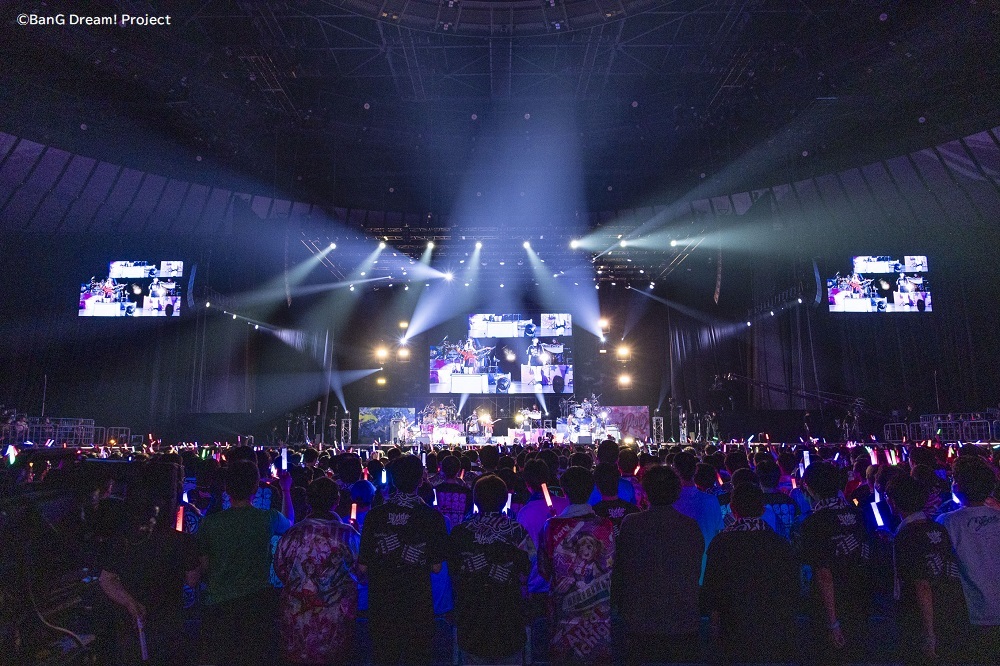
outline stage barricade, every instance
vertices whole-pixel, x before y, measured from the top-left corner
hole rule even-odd
[[[963,435],[962,439],[966,441],[987,441],[991,439],[991,431],[990,422],[986,420],[975,420],[963,422]]]
[[[910,426],[906,423],[890,423],[884,425],[884,440],[888,442],[897,443],[901,443],[910,439]]]

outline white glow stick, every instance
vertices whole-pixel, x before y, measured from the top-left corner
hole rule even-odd
[[[16,460],[17,451],[16,447],[12,444],[10,444],[7,449],[7,455],[10,465],[14,464]]]
[[[799,463],[799,467],[800,477],[803,477],[805,473],[805,464],[803,463]]]
[[[433,488],[433,505],[437,507],[438,502],[437,497],[436,487],[434,490]]]
[[[960,500],[954,492],[952,492],[952,499],[954,503],[960,506],[962,504]]]
[[[426,467],[427,460],[426,459],[427,455],[424,451],[421,455],[422,465]]]
[[[357,520],[357,503],[352,503],[351,508],[350,521],[354,524]]]
[[[387,485],[387,470],[383,469],[381,473],[381,485]]]
[[[877,526],[880,527],[884,527],[884,522],[877,505],[877,502],[874,502],[871,504]]]
[[[865,447],[869,452],[871,464],[877,466],[878,464],[878,460],[877,451],[870,447]]]
[[[810,452],[807,450],[803,450],[803,469],[808,468],[811,462],[810,459]]]
[[[281,471],[287,471],[288,467],[287,448],[281,448]]]
[[[188,494],[187,490],[182,493],[182,500],[185,504],[189,502]]]
[[[512,493],[508,493],[507,500],[503,512],[508,515],[511,509],[512,499]]]

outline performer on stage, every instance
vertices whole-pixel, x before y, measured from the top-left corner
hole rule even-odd
[[[537,338],[533,338],[531,345],[527,348],[528,364],[530,366],[539,366],[543,365],[541,354],[542,354],[542,349]]]
[[[466,339],[460,351],[463,363],[462,374],[471,374],[477,372],[478,359],[477,355],[478,349],[477,344],[472,337]]]

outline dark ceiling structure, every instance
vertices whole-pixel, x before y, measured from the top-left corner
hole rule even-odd
[[[331,205],[438,214],[451,210],[463,177],[489,178],[497,164],[520,179],[542,178],[534,158],[545,146],[571,134],[579,144],[587,209],[594,211],[668,202],[696,186],[715,183],[720,193],[784,182],[906,152],[998,124],[994,94],[1000,81],[997,3],[990,1],[967,2],[822,0],[426,0],[122,0],[88,4],[89,13],[171,14],[173,25],[153,30],[68,27],[12,30],[0,84],[9,101],[4,130],[103,159],[193,180],[252,184],[256,189]],[[772,145],[775,159],[765,176],[727,171],[733,160],[760,145]],[[80,5],[35,1],[33,11],[49,15]]]

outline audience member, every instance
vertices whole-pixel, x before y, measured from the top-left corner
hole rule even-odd
[[[627,516],[623,521],[618,539],[612,584],[614,604],[624,623],[625,654],[627,663],[638,664],[653,661],[694,661],[698,659],[697,638],[700,619],[698,596],[704,546],[704,538],[698,523],[675,508],[682,489],[680,479],[670,467],[655,466],[647,470],[643,479],[643,488],[650,506],[648,510]]]
[[[182,591],[186,579],[192,582],[199,562],[197,552],[192,536],[175,530],[173,518],[169,513],[169,502],[157,503],[149,498],[140,496],[126,504],[126,530],[110,544],[110,554],[102,564],[99,582],[107,597],[128,614],[118,618],[116,635],[118,654],[123,663],[138,663],[142,660],[139,636],[139,622],[143,626],[149,659],[145,663],[167,666],[182,666],[186,662],[188,651],[183,630]]]
[[[274,559],[274,570],[283,585],[280,596],[279,619],[284,660],[294,664],[346,663],[351,657],[357,606],[357,586],[356,567],[360,535],[333,511],[340,497],[340,489],[334,481],[325,477],[319,477],[308,485],[308,499],[312,512],[307,518],[290,528],[279,542]]]
[[[454,527],[463,521],[472,509],[472,492],[470,487],[459,475],[463,472],[462,461],[456,456],[450,455],[443,458],[440,464],[441,470],[444,480],[433,489],[436,500],[435,508],[447,519],[449,528]]]
[[[843,485],[840,471],[830,463],[816,462],[806,469],[803,480],[806,490],[814,501],[812,514],[805,519],[800,530],[803,562],[811,567],[813,578],[812,598],[809,610],[814,626],[811,659],[825,661],[860,658],[866,644],[867,624],[871,607],[870,545],[858,512],[841,497]]]
[[[949,663],[957,662],[958,650],[968,637],[968,614],[954,551],[945,528],[929,520],[923,509],[927,502],[928,488],[909,475],[902,474],[889,481],[886,490],[889,506],[900,519],[893,541],[894,583],[894,597],[897,602],[897,621],[899,626],[901,655],[905,663],[934,663],[940,658]]]
[[[288,472],[281,472],[279,478],[285,501],[284,505],[291,515],[285,516],[275,510],[262,510],[251,506],[251,500],[258,488],[259,478],[257,466],[248,461],[237,461],[231,465],[226,476],[226,490],[233,505],[228,509],[204,517],[196,536],[201,556],[200,571],[204,577],[205,587],[202,602],[205,608],[203,615],[203,663],[224,665],[235,664],[270,664],[274,662],[274,648],[277,643],[273,621],[277,614],[277,593],[270,584],[271,554],[271,538],[286,533],[294,519],[291,509],[290,491],[292,479]]]
[[[674,504],[674,508],[682,514],[695,520],[703,533],[704,553],[707,554],[707,548],[714,536],[722,530],[724,526],[721,506],[717,498],[697,488],[694,483],[694,477],[697,465],[697,460],[693,454],[684,451],[676,455],[674,459],[674,468],[681,480],[681,487],[679,496]],[[705,559],[703,555],[701,571],[703,576]]]
[[[556,663],[609,663],[611,659],[611,619],[610,606],[611,570],[616,552],[611,521],[596,515],[588,500],[594,485],[593,475],[585,468],[571,467],[561,476],[561,484],[571,504],[557,516],[546,521],[541,534],[538,561],[539,572],[548,580],[550,589],[550,660]]]
[[[530,562],[535,557],[534,543],[522,526],[501,513],[508,496],[506,485],[497,475],[487,474],[477,480],[474,490],[474,500],[478,511],[468,520],[452,529],[448,551],[449,566],[455,586],[457,635],[458,645],[464,654],[464,663],[520,664],[522,651],[526,640],[524,611],[521,588],[530,570]]]
[[[968,643],[973,649],[972,660],[981,663],[995,662],[1000,652],[1000,510],[986,504],[997,485],[997,477],[993,469],[979,457],[959,457],[954,464],[953,491],[962,505],[958,510],[941,515],[937,520],[946,530],[957,555],[960,577],[974,631]]]
[[[614,534],[617,539],[621,523],[625,516],[640,511],[636,505],[621,499],[618,494],[620,477],[617,467],[609,463],[599,463],[596,467],[594,472],[595,484],[601,496],[601,501],[594,505],[594,510],[597,515],[609,519],[614,526]]]
[[[368,576],[369,624],[373,641],[373,655],[376,663],[402,663],[424,664],[430,661],[434,629],[431,587],[431,573],[439,573],[445,554],[447,531],[442,515],[428,506],[415,494],[424,472],[420,460],[411,454],[401,457],[393,463],[390,472],[396,492],[390,495],[384,504],[372,508],[368,513],[362,533],[359,557],[360,573]]]
[[[794,661],[799,569],[789,542],[777,534],[762,518],[765,506],[765,495],[758,485],[739,482],[733,490],[731,504],[735,522],[715,537],[709,547],[703,588],[707,607],[712,615],[714,632],[721,637],[721,652],[725,662],[775,663]]]

